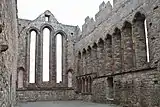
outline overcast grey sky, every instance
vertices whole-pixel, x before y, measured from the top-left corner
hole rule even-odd
[[[111,1],[112,4],[112,0],[18,0],[18,12],[19,18],[29,19],[33,20],[46,10],[50,10],[54,15],[60,23],[71,25],[79,25],[81,28],[81,26],[84,22],[84,20],[86,17],[87,16],[94,17],[94,15],[98,12],[99,8],[99,6],[103,1],[108,2],[106,1]]]

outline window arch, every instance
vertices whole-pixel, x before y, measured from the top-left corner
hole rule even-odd
[[[50,45],[50,29],[46,27],[43,29],[43,81],[49,81],[49,59]]]
[[[149,59],[147,55],[147,48],[148,44],[147,41],[148,39],[146,35],[147,30],[146,27],[147,29],[145,22],[146,18],[145,15],[140,12],[137,12],[134,17],[133,22],[133,38],[135,39],[135,43],[134,47],[135,49],[136,63],[136,67],[139,68],[145,65],[147,61],[147,57]]]
[[[29,83],[35,83],[35,73],[36,67],[35,69],[36,65],[36,40],[37,32],[35,30],[31,30],[30,35],[30,59],[29,70],[30,68],[29,73]]]
[[[144,20],[145,32],[146,43],[147,53],[147,62],[150,62],[150,58],[149,49],[149,45],[148,41],[149,43],[148,36],[148,31],[147,24],[147,20],[146,19]]]
[[[116,27],[113,34],[113,59],[114,63],[113,64],[113,68],[114,72],[118,73],[121,72],[122,68],[122,59],[123,59],[121,47],[122,47],[121,40],[121,33],[120,29]]]

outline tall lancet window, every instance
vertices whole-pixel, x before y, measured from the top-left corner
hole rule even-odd
[[[35,59],[36,45],[36,37],[37,33],[35,31],[31,31],[30,36],[30,68],[29,79],[29,83],[35,83]]]
[[[62,81],[62,54],[63,48],[62,47],[62,43],[63,39],[62,41],[62,35],[61,34],[57,34],[56,37],[56,82],[59,83]]]
[[[48,28],[44,28],[43,33],[43,81],[49,81],[49,56],[50,42],[50,30]]]
[[[145,18],[144,24],[145,28],[145,32],[146,42],[147,54],[147,62],[150,62],[150,59],[149,56],[150,58],[149,53],[149,45],[148,41],[149,43],[148,36],[148,31],[147,24],[147,20]]]

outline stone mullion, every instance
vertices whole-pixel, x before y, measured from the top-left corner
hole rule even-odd
[[[113,42],[109,39],[107,39],[105,43],[105,58],[106,56],[105,61],[106,59],[105,64],[106,64],[105,69],[105,74],[112,74],[113,73],[112,70],[112,66],[113,62],[112,57],[112,46],[111,42]]]
[[[36,56],[37,62],[36,60],[38,67],[37,65],[38,69],[37,67],[36,79],[36,83],[37,82],[36,84],[39,86],[37,87],[41,87],[43,79],[43,34],[42,31],[39,37],[38,35],[38,42],[37,40],[38,44],[37,42],[38,45],[37,50],[38,48],[37,58]]]
[[[113,69],[115,73],[120,73],[122,70],[122,58],[121,43],[121,34],[118,32],[117,32],[113,34],[113,50],[114,50],[113,54],[114,62]]]
[[[123,61],[124,67],[124,69],[125,71],[133,68],[134,64],[134,60],[133,62],[134,56],[133,46],[132,35],[132,30],[131,26],[129,27],[127,27],[122,30],[123,42],[124,45],[123,46],[124,52],[123,50],[124,63]]]
[[[49,76],[49,80],[52,86],[54,87],[56,82],[56,50],[55,52],[56,48],[56,43],[55,39],[56,39],[53,35],[53,33],[50,37],[50,61],[49,66],[50,64],[50,68],[49,71],[50,69],[49,73],[50,75]]]
[[[136,59],[135,57],[136,67],[136,68],[140,68],[144,66],[145,66],[145,65],[147,61],[147,56],[146,43],[145,34],[145,30],[144,21],[142,20],[137,20],[133,23],[133,27],[132,29],[134,41],[135,55]]]
[[[88,81],[88,92],[91,93],[91,78],[89,76]]]
[[[83,77],[82,82],[82,93],[85,93],[85,79]]]
[[[80,93],[82,93],[82,86],[83,88],[82,83],[82,78],[80,78],[80,85],[79,83],[80,87]]]

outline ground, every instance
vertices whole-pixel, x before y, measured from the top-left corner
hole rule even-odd
[[[31,102],[23,104],[17,104],[20,105],[16,107],[121,107],[119,106],[112,105],[106,104],[99,104],[86,102],[78,101],[57,101],[53,102]]]

